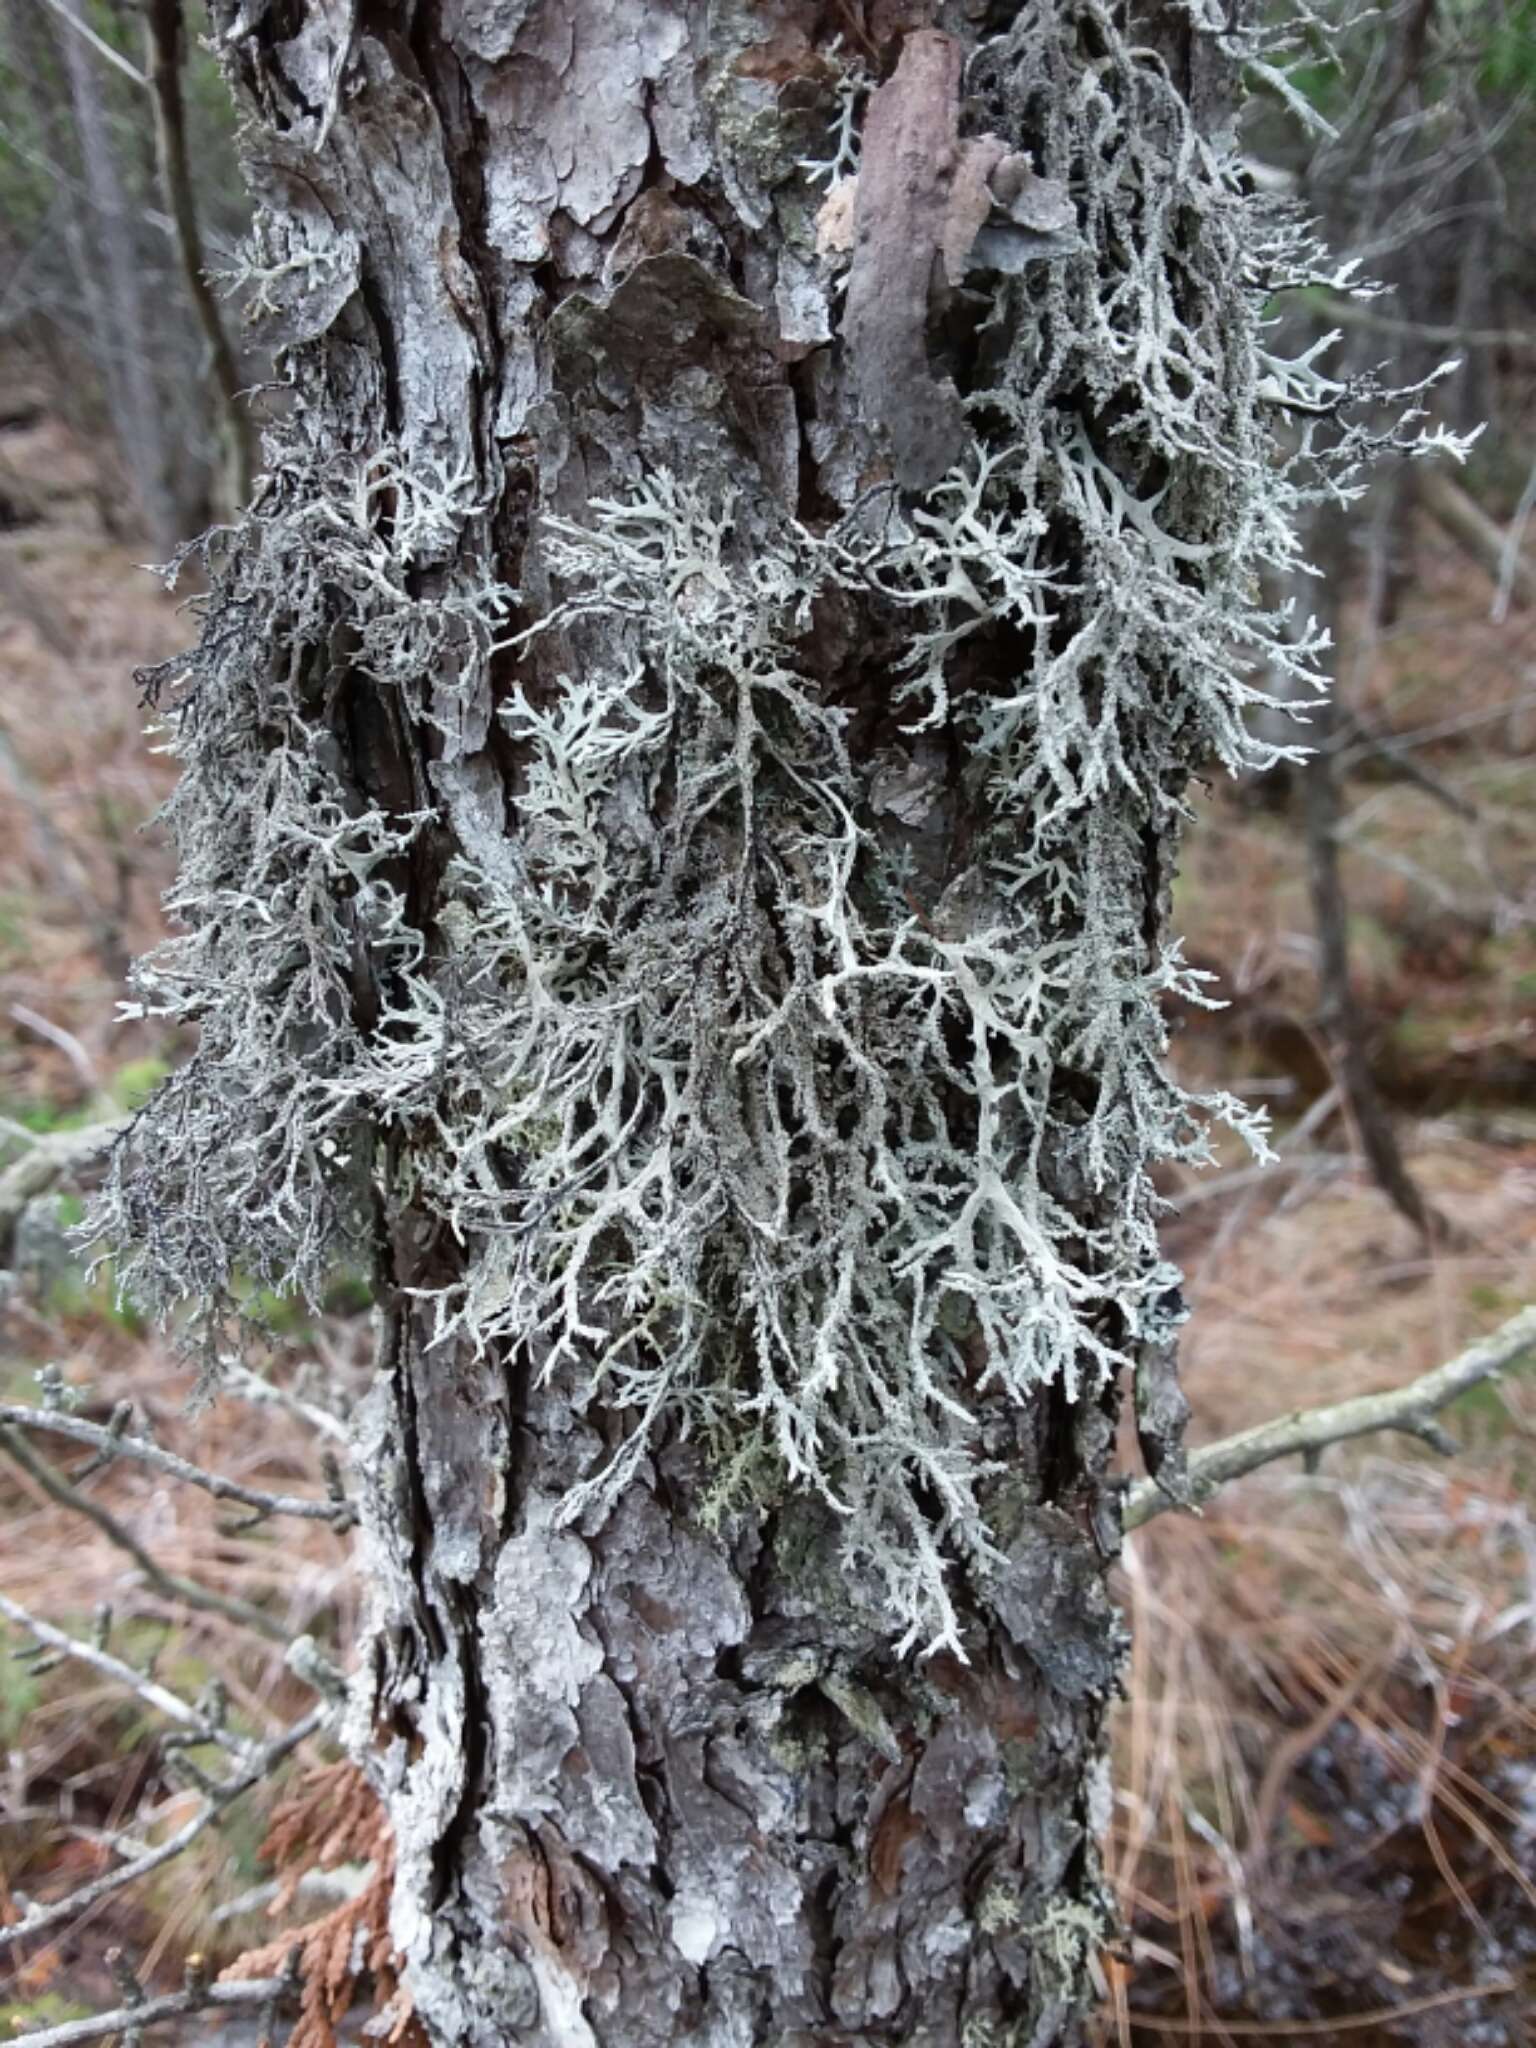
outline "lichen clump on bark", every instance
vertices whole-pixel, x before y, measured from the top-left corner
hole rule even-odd
[[[1372,430],[1374,390],[1330,383],[1314,355],[1280,356],[1265,322],[1275,293],[1332,278],[1302,225],[1248,187],[1229,133],[1208,134],[1158,57],[1096,0],[1044,0],[975,52],[967,111],[1069,195],[1077,226],[1040,255],[977,241],[960,461],[924,495],[861,478],[821,513],[732,484],[732,450],[702,442],[696,473],[636,472],[575,515],[536,515],[514,583],[492,534],[493,492],[388,446],[311,446],[302,336],[287,357],[298,406],[268,437],[266,479],[242,525],[203,544],[212,584],[197,650],[153,680],[185,769],[169,811],[182,865],[170,907],[185,930],[138,970],[149,1010],[200,1024],[200,1045],[119,1146],[98,1222],[121,1244],[124,1287],[160,1313],[190,1300],[216,1328],[244,1275],[316,1298],[338,1257],[366,1255],[402,1203],[439,1217],[460,1248],[450,1277],[427,1285],[437,1342],[469,1342],[572,1375],[608,1447],[564,1503],[568,1519],[604,1511],[666,1431],[701,1435],[722,1475],[715,1511],[805,1488],[836,1512],[849,1573],[883,1604],[902,1646],[963,1648],[950,1584],[957,1560],[983,1582],[1003,1560],[986,1502],[1001,1467],[977,1414],[1057,1384],[1084,1401],[1137,1357],[1177,1279],[1158,1251],[1153,1165],[1206,1158],[1213,1119],[1264,1139],[1239,1103],[1185,1092],[1166,1069],[1162,996],[1207,1000],[1158,927],[1189,774],[1212,760],[1235,772],[1273,759],[1243,724],[1279,675],[1314,690],[1320,641],[1260,595],[1297,570],[1296,516],[1316,493],[1346,498],[1382,439],[1418,447],[1410,422]],[[881,642],[898,738],[871,754],[869,702],[840,696],[829,644]],[[430,736],[401,786],[385,788],[351,744],[358,691],[377,717]],[[833,95],[834,165],[800,165],[809,219],[831,169],[856,171],[855,93]],[[512,815],[474,760],[489,745],[513,765]],[[535,649],[557,663],[554,680],[500,681]],[[326,249],[320,271],[350,291],[357,252]],[[453,844],[424,887],[418,867],[436,824]],[[829,295],[845,258],[835,237],[818,262]]]

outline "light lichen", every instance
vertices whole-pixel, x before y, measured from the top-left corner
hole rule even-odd
[[[1322,637],[1261,598],[1298,569],[1297,519],[1316,498],[1350,499],[1372,454],[1454,444],[1415,429],[1414,395],[1330,381],[1314,348],[1285,356],[1270,317],[1275,294],[1335,276],[1300,221],[1249,189],[1229,138],[1205,136],[1160,59],[1094,0],[1040,0],[978,51],[967,83],[976,108],[1074,196],[1077,242],[992,283],[970,398],[971,452],[918,502],[879,484],[815,526],[764,494],[651,468],[572,515],[536,519],[537,603],[499,581],[476,481],[384,452],[311,449],[301,411],[271,436],[269,478],[242,526],[204,544],[213,587],[197,652],[158,679],[186,771],[169,811],[182,866],[169,908],[186,929],[138,971],[147,1008],[201,1025],[200,1049],[139,1116],[119,1150],[98,1220],[124,1248],[123,1285],[160,1312],[188,1299],[216,1320],[242,1272],[310,1295],[404,1203],[439,1219],[460,1250],[450,1275],[418,1286],[435,1340],[524,1357],[612,1419],[609,1454],[565,1499],[566,1523],[608,1510],[666,1431],[701,1434],[750,1501],[799,1488],[834,1517],[851,1583],[868,1584],[904,1647],[963,1647],[951,1583],[957,1560],[982,1580],[1005,1564],[984,1501],[1002,1468],[977,1437],[981,1402],[1093,1397],[1167,1314],[1152,1165],[1207,1160],[1213,1121],[1264,1147],[1260,1122],[1228,1096],[1187,1093],[1167,1071],[1163,997],[1209,1001],[1147,896],[1148,848],[1172,847],[1189,773],[1210,760],[1236,772],[1281,758],[1246,730],[1265,675],[1314,692]],[[838,605],[901,643],[891,675],[901,741],[874,765],[850,741],[855,714],[811,660],[823,605]],[[539,655],[560,669],[499,698],[500,741],[518,765],[513,819],[477,779],[495,659]],[[387,789],[360,757],[351,711],[361,693],[373,718],[432,730],[439,750]],[[423,924],[409,916],[412,855],[429,829],[452,839]],[[830,171],[852,163],[857,81],[840,98]],[[958,868],[932,873],[931,840],[966,846]]]

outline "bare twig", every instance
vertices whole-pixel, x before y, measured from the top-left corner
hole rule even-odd
[[[1349,909],[1340,856],[1341,792],[1335,756],[1339,706],[1326,697],[1308,709],[1316,744],[1302,767],[1301,779],[1309,888],[1317,943],[1318,1019],[1358,1142],[1377,1186],[1428,1242],[1448,1239],[1448,1226],[1423,1196],[1409,1170],[1371,1066],[1366,1030],[1352,974]],[[1336,506],[1319,513],[1311,540],[1316,557],[1340,565],[1322,594],[1319,617],[1337,646],[1342,638],[1341,582],[1349,555],[1349,538],[1342,514]]]
[[[132,63],[94,31],[85,21],[58,0],[46,0],[49,6],[69,28],[79,35],[107,61],[142,88],[150,82]]]
[[[70,660],[74,651],[73,640],[58,611],[36,592],[21,563],[7,551],[0,553],[0,600],[30,625],[50,653],[60,660]],[[31,793],[19,770],[13,746],[6,733],[0,728],[0,766],[6,769],[20,799],[32,814],[34,826],[41,826],[47,810],[28,801]],[[35,510],[16,489],[10,470],[0,470],[7,498],[15,507],[18,496],[28,525]]]
[[[1522,1987],[1516,1980],[1507,1976],[1468,1986],[1447,1989],[1392,2005],[1319,2021],[1297,2020],[1253,2021],[1203,2016],[1195,2019],[1162,2017],[1136,2010],[1134,2017],[1136,2027],[1174,2035],[1282,2038],[1329,2037],[1350,2030],[1377,2029],[1416,2015],[1455,2004],[1516,1994]]]
[[[148,1675],[96,1645],[82,1640],[39,1618],[0,1592],[0,1617],[29,1632],[39,1643],[86,1664],[125,1687],[144,1702],[196,1736],[199,1741],[220,1747],[241,1761],[250,1758],[253,1745],[217,1724]]]
[[[1475,1342],[1453,1360],[1402,1387],[1311,1410],[1297,1410],[1189,1454],[1186,1502],[1172,1500],[1151,1480],[1140,1481],[1127,1492],[1123,1527],[1131,1531],[1173,1506],[1200,1504],[1229,1482],[1278,1459],[1296,1455],[1312,1457],[1334,1444],[1383,1430],[1410,1434],[1446,1455],[1458,1447],[1433,1418],[1469,1388],[1496,1377],[1536,1349],[1536,1307],[1526,1307],[1490,1336]]]
[[[1507,531],[1501,556],[1497,588],[1490,615],[1494,623],[1503,623],[1508,615],[1511,593],[1522,565],[1521,552],[1528,523],[1536,506],[1536,463],[1533,463]]]
[[[124,943],[120,917],[101,903],[85,862],[69,835],[62,830],[45,795],[36,785],[12,737],[0,723],[0,769],[26,814],[46,864],[51,883],[69,903],[88,933],[102,966],[115,985],[126,977],[130,956]],[[54,654],[67,661],[74,654],[74,635],[31,590],[24,569],[0,553],[0,597],[27,618]],[[100,1092],[93,1073],[86,1081],[93,1098]],[[33,1013],[22,1011],[17,1021],[29,1022]],[[46,1035],[52,1030],[45,1022],[41,1027]]]
[[[1426,745],[1507,718],[1512,713],[1536,702],[1536,691],[1523,691],[1506,700],[1414,729],[1392,732],[1391,739],[1395,750]],[[1362,749],[1349,745],[1341,749],[1337,757],[1340,766],[1348,766]]]
[[[15,2037],[29,2048],[69,2048],[130,2029],[137,2034],[149,2027],[196,2014],[210,2008],[239,2009],[264,2006],[293,1993],[295,1987],[286,1980],[275,1978],[227,1983],[209,1983],[37,2031],[28,2031]]]
[[[1536,354],[1536,329],[1502,328],[1491,329],[1426,323],[1381,312],[1369,304],[1330,294],[1327,312],[1328,321],[1440,346],[1479,348]]]
[[[42,1014],[20,1003],[10,1006],[10,1016],[27,1030],[55,1046],[64,1053],[82,1085],[91,1097],[98,1097],[101,1092],[100,1077],[88,1053],[77,1037]]]
[[[197,1487],[220,1500],[246,1506],[262,1516],[280,1515],[330,1522],[339,1529],[351,1528],[355,1516],[347,1501],[265,1491],[208,1471],[167,1450],[146,1437],[130,1433],[115,1420],[105,1426],[65,1413],[18,1404],[0,1404],[0,1428],[22,1428],[48,1432],[72,1440],[96,1451],[103,1464],[122,1456],[143,1463],[177,1480]]]
[[[303,1400],[286,1388],[266,1379],[236,1359],[220,1358],[220,1387],[254,1406],[276,1406],[304,1423],[316,1433],[343,1444],[348,1441],[348,1429],[339,1418],[316,1405]]]
[[[187,291],[205,338],[229,447],[232,511],[242,510],[251,492],[253,455],[249,417],[242,407],[239,369],[224,321],[206,275],[193,176],[188,157],[181,75],[184,29],[181,0],[146,0],[145,13],[149,73],[155,99],[157,151],[159,169]]]
[[[1183,1215],[1211,1203],[1256,1187],[1277,1187],[1291,1176],[1315,1176],[1319,1181],[1348,1170],[1355,1163],[1352,1155],[1345,1153],[1304,1153],[1292,1158],[1280,1159],[1226,1172],[1208,1180],[1196,1181],[1166,1200],[1167,1209],[1171,1214]]]
[[[1282,1157],[1194,1182],[1167,1201],[1169,1212],[1179,1214],[1250,1187],[1265,1184],[1275,1175],[1312,1173],[1322,1177],[1353,1165],[1351,1156],[1308,1153],[1301,1148],[1340,1106],[1343,1094],[1336,1084],[1315,1099],[1284,1140]]]
[[[1477,807],[1415,760],[1393,734],[1378,727],[1352,706],[1343,710],[1341,720],[1344,735],[1353,734],[1357,737],[1345,747],[1342,741],[1335,749],[1336,761],[1341,760],[1346,750],[1352,760],[1375,755],[1390,761],[1401,777],[1424,791],[1457,816],[1468,822],[1475,822],[1478,816]]]
[[[0,1929],[0,1952],[50,1927],[73,1918],[98,1901],[172,1861],[219,1818],[228,1806],[271,1774],[279,1762],[323,1726],[329,1710],[317,1707],[260,1750],[246,1767],[216,1787],[196,1814],[165,1842],[56,1901],[31,1908],[18,1922]]]
[[[129,1973],[132,1990],[123,1986],[123,2005],[111,2013],[90,2013],[86,2019],[68,2019],[56,2027],[28,2031],[17,2037],[35,2048],[74,2048],[75,2042],[94,2042],[106,2034],[122,2034],[136,2041],[146,2028],[157,2028],[164,2019],[183,2019],[212,2008],[281,2005],[299,1994],[297,1971],[283,1976],[255,1976],[246,1982],[212,1985],[202,1956],[188,1956],[182,1988],[157,1999],[146,1999],[136,1977]]]
[[[1492,579],[1503,604],[1536,605],[1536,568],[1518,556],[1508,557],[1505,531],[1489,518],[1463,488],[1441,470],[1427,468],[1416,479],[1420,501],[1437,522]]]
[[[162,1566],[112,1512],[80,1491],[51,1465],[37,1455],[15,1430],[0,1424],[0,1447],[56,1502],[92,1522],[112,1544],[132,1558],[152,1587],[164,1597],[200,1611],[215,1612],[276,1642],[288,1642],[289,1632],[278,1619],[244,1600],[216,1592]]]

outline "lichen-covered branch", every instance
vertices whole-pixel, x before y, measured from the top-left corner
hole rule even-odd
[[[1400,1387],[1309,1410],[1294,1411],[1188,1454],[1185,1493],[1174,1499],[1151,1481],[1138,1482],[1127,1494],[1123,1522],[1129,1532],[1171,1508],[1200,1506],[1228,1483],[1277,1460],[1299,1455],[1309,1459],[1336,1444],[1379,1431],[1411,1435],[1446,1455],[1458,1448],[1434,1418],[1469,1389],[1499,1376],[1536,1351],[1536,1308],[1526,1308],[1445,1364]]]
[[[0,1262],[9,1255],[15,1227],[28,1204],[103,1156],[122,1130],[121,1121],[113,1120],[74,1130],[37,1135],[25,1132],[26,1149],[0,1171]]]

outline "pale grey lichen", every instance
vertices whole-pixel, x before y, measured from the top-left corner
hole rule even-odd
[[[549,601],[529,620],[491,573],[475,483],[380,455],[315,455],[286,427],[272,479],[239,531],[213,538],[204,638],[167,706],[187,769],[170,811],[182,865],[171,908],[187,930],[139,970],[149,1007],[201,1023],[201,1045],[121,1146],[100,1219],[125,1247],[123,1283],[153,1307],[226,1301],[238,1269],[314,1295],[335,1255],[372,1239],[375,1207],[407,1202],[442,1219],[462,1250],[453,1276],[421,1289],[437,1338],[525,1355],[614,1421],[610,1454],[564,1502],[566,1521],[604,1512],[667,1429],[702,1432],[726,1468],[816,1493],[840,1518],[849,1563],[878,1587],[903,1645],[962,1645],[949,1583],[956,1558],[983,1577],[1005,1561],[982,1501],[997,1468],[977,1446],[978,1400],[1030,1401],[1051,1384],[1082,1400],[1131,1362],[1174,1277],[1158,1251],[1152,1164],[1207,1159],[1213,1119],[1264,1147],[1260,1124],[1227,1096],[1190,1096],[1166,1070],[1162,996],[1208,1001],[1175,946],[1155,942],[1146,850],[1176,837],[1188,772],[1212,758],[1234,771],[1279,758],[1245,730],[1263,673],[1316,689],[1322,640],[1259,595],[1298,569],[1297,514],[1319,494],[1347,500],[1379,447],[1426,448],[1410,399],[1328,380],[1313,349],[1287,358],[1267,322],[1275,293],[1329,277],[1303,225],[1245,189],[1235,152],[1204,136],[1156,54],[1132,45],[1108,7],[1040,0],[979,53],[968,85],[997,132],[1024,138],[1078,204],[1080,247],[997,282],[970,407],[972,454],[919,503],[877,487],[817,531],[763,498],[657,471],[536,533]],[[903,635],[895,689],[910,748],[877,799],[843,707],[810,662],[820,602],[834,598]],[[345,749],[331,694],[339,673],[440,735],[443,760],[385,801]],[[481,745],[496,650],[568,663],[498,707],[517,770],[514,830],[461,763]],[[455,842],[425,932],[410,925],[403,873],[430,820]],[[957,801],[976,819],[961,871],[935,879],[922,861],[923,831]],[[965,755],[957,782],[922,765],[938,732]]]
[[[801,160],[797,166],[811,185],[833,189],[844,179],[857,174],[859,158],[859,123],[874,82],[863,60],[844,51],[840,36],[829,47],[828,56],[839,60],[834,91],[834,109],[826,153]]]

